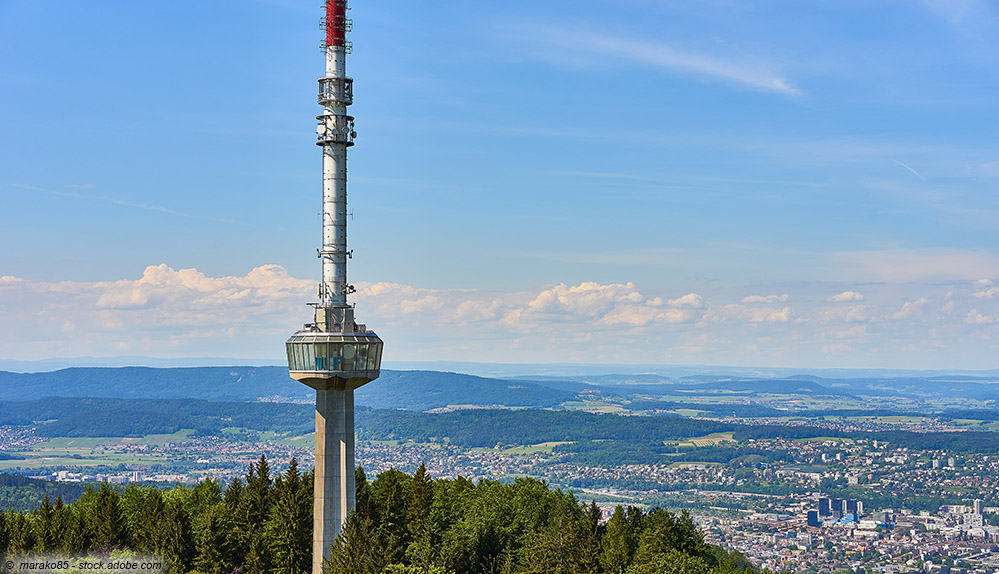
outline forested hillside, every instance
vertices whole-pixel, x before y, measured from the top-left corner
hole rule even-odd
[[[37,425],[36,434],[43,436],[91,436],[95,437],[136,436],[173,433],[181,429],[192,429],[205,434],[218,433],[223,427],[233,427],[290,432],[310,432],[314,425],[313,405],[304,404],[232,402],[213,402],[197,399],[130,399],[50,397],[31,401],[0,402],[0,425],[25,425],[43,421]]]
[[[509,444],[526,445],[552,441],[571,441],[578,445],[562,448],[591,458],[597,455],[614,464],[656,461],[666,451],[662,442],[730,431],[737,440],[764,438],[802,439],[825,436],[877,440],[912,449],[946,449],[953,453],[974,452],[999,455],[999,433],[975,431],[925,433],[906,431],[842,431],[816,426],[757,425],[671,416],[628,416],[570,411],[533,409],[482,409],[435,413],[357,407],[356,412],[357,433],[360,439],[385,440],[446,441],[465,447],[490,447]],[[314,406],[306,404],[232,402],[215,402],[193,399],[99,399],[49,398],[22,402],[0,402],[0,425],[35,425],[38,436],[136,437],[151,434],[167,434],[190,428],[201,434],[217,434],[227,427],[300,434],[313,431]],[[591,440],[600,442],[586,449]]]
[[[648,574],[671,572],[694,574],[733,574],[754,571],[744,557],[706,544],[688,516],[657,509],[646,513],[636,507],[617,508],[607,524],[600,524],[598,509],[533,479],[521,479],[512,484],[431,479],[422,467],[412,476],[391,469],[369,484],[361,469],[357,470],[357,510],[348,520],[326,566],[328,574],[431,573],[441,574],[532,573],[596,574],[605,573]],[[165,492],[131,485],[120,493],[107,485],[87,490],[79,500],[69,505],[47,499],[33,512],[0,514],[0,555],[13,556],[37,552],[83,553],[122,547],[163,557],[173,573],[305,573],[311,569],[312,519],[312,473],[301,473],[294,460],[285,473],[273,479],[263,456],[243,480],[235,479],[226,487],[210,480]]]
[[[222,367],[166,368],[125,367],[121,368],[74,368],[42,373],[12,373],[0,371],[0,401],[30,401],[44,396],[128,399],[168,399],[191,398],[215,401],[255,401],[262,397],[280,396],[308,400],[314,397],[313,390],[289,378],[286,367]],[[382,370],[380,378],[358,390],[355,397],[356,404],[380,408],[427,410],[456,404],[493,405],[542,408],[555,406],[574,397],[575,393],[525,381],[509,381],[462,374],[430,371],[398,371]]]
[[[76,500],[85,490],[85,486],[78,483],[48,481],[0,473],[0,508],[10,508],[24,510],[35,508],[47,497],[52,500],[59,498],[66,500]]]

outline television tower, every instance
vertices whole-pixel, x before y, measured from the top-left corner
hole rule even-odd
[[[310,304],[315,309],[314,320],[286,341],[290,377],[316,389],[315,485],[314,499],[313,574],[322,574],[322,566],[348,514],[355,507],[354,412],[353,390],[379,377],[383,341],[374,333],[355,321],[353,308],[346,297],[355,290],[347,281],[346,265],[353,252],[347,250],[347,181],[346,154],[355,137],[353,117],[347,114],[347,106],[353,102],[353,80],[345,74],[345,57],[352,47],[345,37],[352,23],[346,18],[347,0],[325,0],[326,16],[320,21],[327,35],[320,46],[326,57],[325,75],[319,79],[319,103],[324,109],[318,117],[317,143],[323,150],[322,248],[316,251],[322,263],[322,279],[318,286],[319,302]]]

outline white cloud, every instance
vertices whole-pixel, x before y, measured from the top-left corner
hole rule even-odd
[[[848,306],[841,306],[818,308],[815,313],[815,316],[819,321],[829,323],[843,322],[852,323],[862,323],[869,322],[872,318],[871,313],[874,308],[872,305],[850,305]]]
[[[687,323],[696,319],[699,315],[692,310],[670,309],[661,310],[651,307],[629,306],[616,309],[603,317],[600,322],[609,325],[645,326],[658,323],[667,324]]]
[[[246,349],[233,344],[228,352],[234,356],[254,356],[254,338],[262,335],[280,340],[308,318],[307,302],[314,287],[313,282],[294,279],[280,266],[268,265],[255,268],[243,277],[209,277],[194,269],[175,270],[165,265],[147,267],[140,278],[105,282],[64,282],[50,283],[21,280],[0,282],[0,316],[16,330],[0,329],[3,349],[17,349],[18,357],[33,358],[131,353],[161,356],[203,356],[212,352],[205,350],[218,344],[220,337],[246,336]]]
[[[459,304],[455,310],[454,317],[462,322],[477,322],[494,320],[500,317],[504,306],[497,300],[484,301],[474,300],[466,300]]]
[[[983,314],[976,309],[971,309],[965,317],[964,321],[968,324],[978,325],[985,324],[991,324],[996,322],[994,318],[991,315]]]
[[[550,60],[579,63],[596,60],[616,60],[718,79],[753,89],[797,97],[802,92],[785,78],[773,72],[771,67],[739,54],[728,54],[720,56],[696,52],[659,42],[612,36],[592,31],[571,29],[561,26],[535,27],[524,30],[528,42],[542,42],[546,44],[541,55]]]
[[[982,299],[991,299],[999,296],[999,287],[992,287],[985,290],[972,293],[972,296]]]
[[[867,336],[867,325],[854,325],[846,329],[832,333],[833,338],[845,340],[850,340],[859,341],[865,339]]]
[[[745,296],[740,302],[749,304],[754,303],[767,303],[771,304],[788,301],[790,298],[788,294],[783,294],[779,295],[769,295],[765,296],[755,295]]]
[[[644,301],[644,297],[637,291],[632,283],[622,284],[601,285],[594,282],[586,282],[576,286],[560,284],[539,293],[535,299],[529,303],[528,307],[531,312],[539,313],[566,312],[586,316],[598,316],[612,309],[616,303],[640,303]]]
[[[787,323],[794,319],[797,315],[792,307],[786,306],[779,308],[767,308],[753,307],[737,304],[728,304],[708,309],[704,317],[705,322],[719,323],[728,322],[751,323]]]
[[[899,310],[891,315],[891,318],[897,320],[901,320],[910,318],[915,315],[921,315],[926,305],[930,303],[930,299],[926,298],[920,298],[913,301],[906,301]]]
[[[864,296],[860,293],[856,291],[844,291],[828,298],[828,301],[833,302],[858,302],[864,300]]]
[[[703,309],[706,305],[702,297],[695,293],[690,293],[681,297],[674,299],[668,301],[669,305],[676,308]]]
[[[357,283],[357,317],[387,340],[386,360],[471,360],[513,362],[583,362],[683,363],[695,360],[706,363],[826,365],[833,355],[850,352],[851,360],[873,357],[897,361],[883,366],[913,366],[929,360],[947,362],[956,350],[981,347],[983,357],[993,357],[980,325],[996,324],[995,297],[973,296],[991,288],[981,284],[869,285],[861,305],[845,284],[830,304],[811,287],[797,287],[790,293],[741,296],[728,291],[644,294],[635,284],[585,282],[512,292],[425,288],[391,282]],[[139,278],[105,282],[43,282],[0,276],[0,349],[12,359],[128,354],[160,356],[225,356],[280,359],[284,339],[312,317],[306,303],[314,298],[315,282],[291,277],[281,266],[263,265],[242,276],[212,277],[196,269],[178,269],[160,265],[148,267]],[[949,312],[930,313],[934,301],[948,304]]]

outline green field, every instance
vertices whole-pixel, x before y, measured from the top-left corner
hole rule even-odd
[[[34,445],[30,450],[17,452],[26,459],[0,461],[0,470],[18,468],[111,466],[140,464],[145,465],[168,463],[168,456],[157,452],[125,452],[130,446],[141,445],[161,447],[167,444],[181,442],[187,439],[195,431],[191,429],[184,429],[175,433],[147,435],[143,437],[54,437]]]
[[[161,447],[171,443],[178,443],[189,439],[190,435],[196,432],[192,429],[181,429],[175,433],[169,434],[159,434],[147,435],[138,439],[132,438],[125,438],[120,442],[127,443],[135,443]]]
[[[588,412],[601,413],[622,413],[628,411],[620,404],[602,400],[593,400],[583,399],[563,402],[561,406],[568,410],[580,410]]]
[[[695,447],[701,447],[710,446],[725,442],[738,442],[734,440],[734,432],[719,432],[699,437],[695,437],[680,441],[668,441],[664,443],[668,446]]]
[[[520,446],[501,451],[507,454],[534,454],[540,452],[552,452],[554,447],[567,444],[572,444],[572,441],[553,441],[530,445]]]

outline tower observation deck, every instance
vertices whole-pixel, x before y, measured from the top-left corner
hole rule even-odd
[[[352,47],[345,37],[352,23],[346,18],[347,0],[325,0],[326,16],[320,21],[327,35],[320,46],[326,57],[325,75],[319,79],[319,103],[324,111],[318,116],[317,143],[322,148],[323,174],[322,245],[316,252],[322,263],[322,278],[317,293],[319,301],[310,304],[314,309],[314,319],[286,341],[286,349],[290,376],[316,390],[316,420],[313,561],[312,574],[321,574],[323,561],[327,557],[346,517],[355,505],[354,416],[353,390],[379,377],[383,342],[375,333],[355,321],[354,310],[346,298],[355,290],[347,281],[347,261],[353,254],[347,248],[347,149],[355,144],[354,118],[346,113],[353,100],[353,79],[346,76],[345,60]]]

